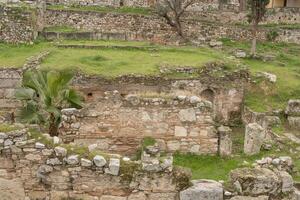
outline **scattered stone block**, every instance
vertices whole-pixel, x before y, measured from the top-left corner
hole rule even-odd
[[[290,116],[300,116],[300,99],[290,99],[288,102],[288,104],[286,108],[285,113]]]
[[[104,157],[99,155],[96,155],[93,159],[94,162],[97,167],[104,167],[106,164],[107,163]]]
[[[294,183],[293,179],[291,175],[285,171],[280,171],[280,173],[279,171],[282,183],[282,192],[285,193],[291,192],[294,191]]]
[[[235,53],[235,57],[238,58],[246,58],[247,56],[246,52],[241,50],[239,50]]]
[[[222,126],[218,128],[219,140],[220,141],[219,148],[219,154],[222,156],[227,156],[231,155],[232,149],[232,145],[231,134],[232,130],[228,127],[224,126]]]
[[[263,77],[267,80],[272,83],[276,83],[277,79],[277,76],[274,74],[273,74],[266,72],[260,72],[256,75],[259,77]]]
[[[264,130],[259,124],[255,123],[251,123],[251,124],[246,125],[245,137],[244,144],[244,153],[248,155],[253,155],[259,153],[262,145],[264,141],[265,136],[265,132]]]
[[[223,200],[223,187],[221,183],[211,180],[195,180],[197,181],[192,181],[193,185],[193,186],[185,190],[180,192],[180,200],[204,200],[202,199],[209,200]]]
[[[272,171],[272,170],[265,168],[237,168],[239,169],[232,170],[230,173],[230,181],[234,186],[236,181],[240,183],[240,187],[239,188],[235,187],[236,191],[237,192],[241,195],[250,196],[258,196],[268,194],[277,194],[281,193],[281,181],[277,174]]]

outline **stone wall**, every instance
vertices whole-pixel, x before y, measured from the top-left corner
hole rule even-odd
[[[74,110],[71,112],[65,111],[61,130],[63,137],[66,142],[74,141],[79,144],[97,143],[101,150],[121,153],[130,154],[136,151],[141,141],[145,137],[152,137],[158,140],[161,148],[170,152],[178,151],[187,152],[192,152],[198,154],[214,154],[218,153],[218,137],[215,121],[222,123],[226,123],[235,118],[239,118],[243,99],[243,89],[235,87],[226,88],[218,86],[217,82],[201,80],[169,80],[160,78],[126,77],[121,78],[111,81],[98,78],[85,78],[81,77],[74,81],[74,87],[81,92],[86,99],[86,107],[80,111]]]
[[[33,20],[35,19],[34,15],[35,13],[33,10],[25,8],[19,7],[11,7],[1,6],[0,4],[0,41],[2,41],[12,43],[24,43],[29,42],[33,40],[37,34],[35,30],[35,23]]]
[[[1,69],[0,72],[0,104],[2,119],[0,119],[1,121],[12,120],[13,120],[14,116],[12,116],[12,114],[15,110],[16,108],[20,106],[20,102],[15,99],[15,90],[21,85],[22,77],[22,72],[21,70],[13,69]]]
[[[179,40],[176,33],[163,19],[156,16],[148,16],[124,14],[108,13],[86,12],[62,11],[47,10],[45,16],[45,26],[68,26],[84,30],[87,32],[94,32],[95,39],[99,36],[108,35],[108,38],[112,38],[116,35],[127,40],[146,40],[161,43],[177,43]],[[204,43],[208,41],[215,40],[225,37],[240,40],[249,40],[251,37],[251,31],[248,27],[229,25],[225,26],[219,23],[212,23],[204,22],[192,19],[187,20],[183,23],[184,31],[191,40],[197,43]],[[292,30],[277,29],[279,35],[276,39],[279,41],[300,43],[298,29]],[[257,37],[261,40],[265,40],[270,30],[268,29],[260,29]]]
[[[1,199],[14,200],[22,200],[26,199],[35,200],[43,199],[56,200],[68,199],[97,200],[106,200],[110,199],[119,200],[132,200],[136,199],[143,200],[166,199],[173,200],[177,199],[179,191],[189,186],[189,175],[184,171],[177,169],[173,169],[172,162],[166,165],[161,164],[168,167],[157,172],[149,171],[149,169],[143,169],[141,161],[131,161],[116,155],[95,155],[92,159],[83,154],[79,155],[61,146],[51,147],[30,138],[30,133],[25,129],[18,130],[0,134],[0,187]]]

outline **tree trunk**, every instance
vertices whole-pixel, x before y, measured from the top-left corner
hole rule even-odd
[[[241,0],[239,1],[240,5],[239,8],[240,12],[246,11],[247,9],[247,4],[246,0]]]
[[[58,125],[57,127],[55,120],[56,122],[54,114],[52,112],[50,115],[49,133],[51,137],[56,136],[58,136]]]
[[[252,41],[251,52],[251,56],[254,56],[256,53],[257,35],[257,23],[255,22],[253,23],[252,32]]]
[[[176,30],[178,34],[181,38],[184,38],[181,24],[180,19],[176,19],[175,25],[176,29]]]

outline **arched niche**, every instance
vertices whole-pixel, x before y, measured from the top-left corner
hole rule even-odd
[[[215,94],[213,90],[209,89],[206,89],[204,90],[200,93],[200,97],[205,100],[209,101],[213,103],[214,102]]]

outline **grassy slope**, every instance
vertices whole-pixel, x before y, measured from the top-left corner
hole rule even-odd
[[[284,109],[288,100],[294,98],[300,98],[300,61],[299,57],[300,53],[300,46],[295,44],[283,44],[263,43],[258,45],[258,53],[264,55],[274,55],[276,59],[272,61],[264,62],[260,60],[246,59],[242,60],[242,63],[247,64],[249,68],[253,75],[258,72],[268,72],[277,75],[277,80],[276,84],[258,84],[248,91],[245,103],[249,107],[258,112],[263,112],[274,109]],[[233,42],[228,40],[224,40],[225,46],[230,49],[243,49],[247,51],[251,48],[249,43]]]

